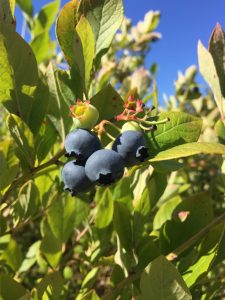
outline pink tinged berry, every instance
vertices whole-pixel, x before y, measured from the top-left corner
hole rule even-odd
[[[77,125],[75,126],[81,128],[86,129],[91,129],[94,127],[98,120],[99,116],[98,110],[92,105],[91,106],[90,101],[84,101],[84,102],[79,99],[76,102],[76,104],[71,106],[70,109],[70,115],[73,119],[74,117],[74,123]]]

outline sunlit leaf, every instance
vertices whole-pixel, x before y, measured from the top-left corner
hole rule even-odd
[[[163,120],[169,117],[169,121],[164,124],[157,125],[157,130],[146,133],[147,144],[149,145],[150,153],[157,152],[168,149],[172,147],[187,143],[196,142],[200,136],[202,124],[202,120],[196,117],[186,113],[180,112],[162,112],[157,119],[157,121]]]
[[[218,22],[211,36],[209,43],[209,52],[211,53],[214,63],[217,73],[220,82],[220,86],[223,97],[225,97],[225,34],[220,24]]]
[[[33,9],[32,0],[16,0],[16,2],[21,9],[25,14],[31,18],[32,18],[33,14]]]
[[[20,245],[13,239],[12,238],[1,256],[1,259],[5,261],[6,264],[12,268],[12,270],[17,271],[19,268],[22,262],[22,253]]]
[[[141,300],[155,299],[160,300],[191,300],[192,297],[182,277],[177,270],[173,265],[173,264],[166,260],[166,257],[160,256],[152,262],[149,265],[142,274],[140,284],[141,296]]]
[[[213,261],[215,258],[217,254],[218,247],[222,236],[224,232],[224,225],[220,224],[211,230],[200,245],[199,248],[199,253],[198,257],[193,265],[190,266],[184,273],[183,278],[187,285],[189,287],[193,286],[198,280],[201,276],[208,273]]]
[[[161,161],[180,158],[200,154],[217,154],[224,155],[225,153],[225,146],[221,144],[215,143],[208,143],[201,142],[197,143],[189,143],[177,146],[167,150],[159,152],[155,157],[149,160],[149,162]]]
[[[113,216],[113,200],[111,192],[109,189],[105,189],[104,193],[103,194],[99,200],[97,204],[97,211],[96,215],[95,224],[97,228],[102,228],[106,227],[111,223]]]
[[[46,275],[38,284],[36,288],[37,290],[37,295],[38,299],[47,299],[44,296],[45,292],[50,298],[51,299],[59,299],[63,286],[63,281],[59,272],[53,272],[53,273]]]
[[[213,94],[218,107],[221,114],[224,116],[224,104],[225,100],[223,95],[222,92],[220,84],[219,76],[217,72],[213,58],[211,54],[203,45],[199,40],[198,47],[198,54],[199,68],[202,75],[211,89],[212,89]]]
[[[95,43],[92,29],[88,21],[85,17],[81,17],[76,27],[76,29],[79,39],[77,40],[81,43],[82,51],[83,66],[81,66],[80,73],[82,77],[84,84],[86,93],[88,96],[88,91],[91,74],[91,72],[93,64],[94,57]],[[75,50],[75,56],[76,54],[76,48]]]
[[[34,90],[38,83],[38,72],[36,59],[29,45],[22,39],[20,35],[10,28],[10,26],[5,26],[1,28],[0,37],[0,78],[1,82],[0,91],[0,100],[11,113],[18,114],[26,121],[28,120],[32,102],[28,96],[33,96]],[[29,66],[25,73],[24,70],[24,66]]]
[[[84,15],[90,23],[94,33],[96,44],[96,55],[104,51],[105,52],[109,47],[115,34],[120,27],[124,16],[123,4],[123,0],[82,0],[79,6],[79,11],[80,15]]]
[[[60,4],[60,0],[56,0],[47,4],[41,8],[41,9],[36,16],[35,14],[34,21],[34,23],[32,31],[33,36],[37,36],[45,31],[49,31],[51,28],[54,22],[59,9]]]
[[[16,154],[21,161],[22,165],[25,167],[30,166],[28,167],[32,167],[34,166],[35,158],[34,141],[33,136],[29,128],[18,116],[12,114],[8,116],[7,123],[10,132],[15,142],[16,146]]]
[[[116,231],[119,237],[122,247],[124,247],[128,252],[131,251],[132,245],[132,231],[131,227],[129,210],[127,206],[123,203],[118,202],[114,201],[114,207],[113,224]]]
[[[100,91],[93,97],[91,99],[91,104],[92,104],[98,109],[99,115],[99,122],[104,119],[109,120],[113,118],[117,115],[121,113],[123,110],[123,101],[121,97],[111,85],[108,85]]]

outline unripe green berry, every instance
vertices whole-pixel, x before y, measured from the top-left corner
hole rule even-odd
[[[129,121],[131,122],[127,122],[122,126],[121,133],[122,133],[126,131],[137,131],[142,132],[142,130],[137,122],[133,121]]]
[[[67,266],[63,269],[63,277],[68,280],[72,278],[73,274],[73,271],[71,267]]]
[[[97,109],[92,105],[91,106],[90,101],[86,101],[84,102],[80,100],[77,100],[76,104],[70,107],[71,115],[74,119],[74,124],[76,128],[88,129],[92,129],[95,125],[96,124],[99,117],[99,113]]]

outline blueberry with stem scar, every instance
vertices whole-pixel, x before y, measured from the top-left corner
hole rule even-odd
[[[139,163],[139,162],[143,162],[149,157],[148,150],[143,134],[141,132],[132,130],[124,131],[124,132],[118,136],[113,144],[112,149],[115,151],[123,158],[124,164],[126,167],[130,167],[135,165]]]
[[[124,172],[124,165],[122,157],[119,154],[112,150],[107,149],[103,149],[97,151],[91,155],[87,161],[85,166],[85,170],[86,174],[91,181],[97,184],[102,185],[109,185],[115,182],[121,178],[123,176]]]
[[[66,137],[65,141],[66,157],[75,157],[77,160],[85,162],[94,152],[101,149],[101,144],[99,139],[96,134],[88,130],[82,129],[76,129],[68,134]]]

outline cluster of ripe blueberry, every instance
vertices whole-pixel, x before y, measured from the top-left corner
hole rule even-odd
[[[72,195],[76,195],[78,193],[90,191],[95,185],[109,185],[117,181],[123,176],[125,167],[130,167],[144,161],[148,156],[148,151],[143,134],[140,131],[130,130],[122,132],[114,141],[111,149],[102,149],[101,143],[97,135],[93,132],[86,129],[76,129],[69,133],[65,140],[66,157],[75,157],[75,159],[66,163],[62,170],[62,176],[66,190],[68,190]]]

